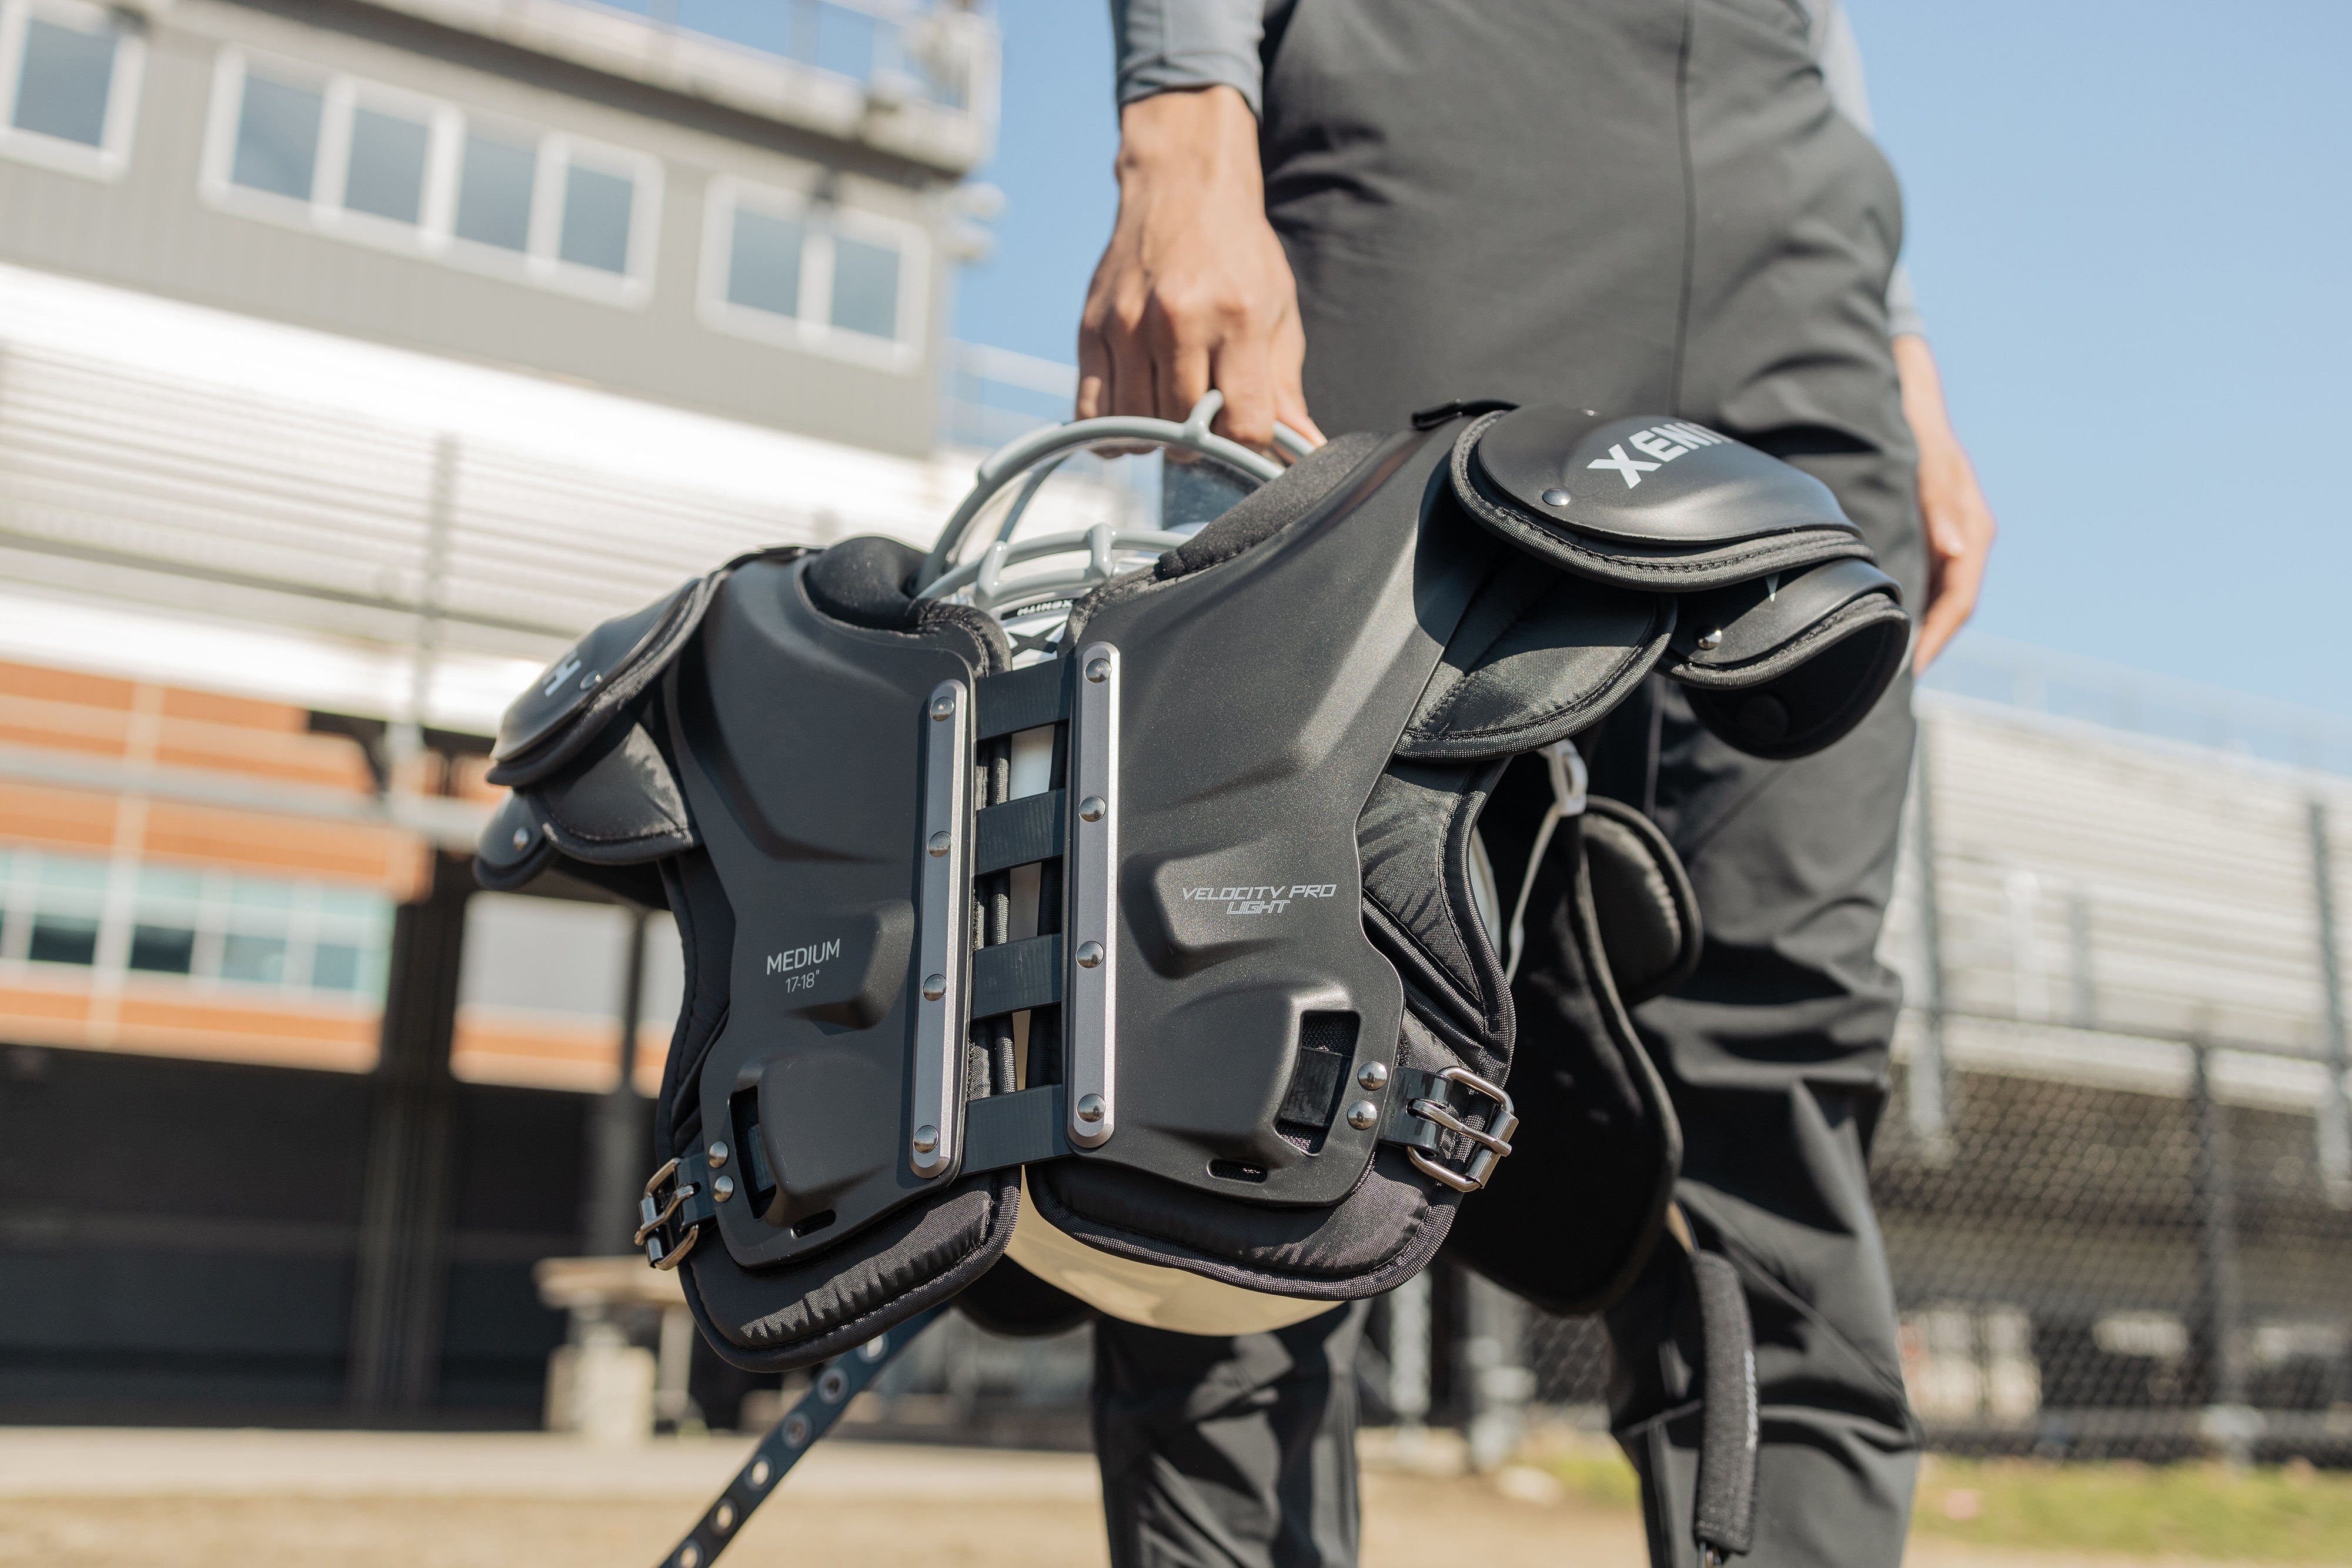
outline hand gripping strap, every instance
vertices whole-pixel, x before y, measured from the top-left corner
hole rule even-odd
[[[1719,737],[1753,755],[1778,760],[1811,754],[1840,739],[1865,716],[1898,674],[1909,643],[1910,624],[1895,581],[1866,560],[1843,559],[1790,576],[1780,575],[1686,598],[1662,669],[1688,689],[1695,714]]]
[[[1622,586],[1673,592],[1692,592],[1870,552],[1825,486],[1775,458],[1695,424],[1655,417],[1612,419],[1548,404],[1485,415],[1455,438],[1449,466],[1454,491],[1465,508],[1483,525],[1566,571]]]

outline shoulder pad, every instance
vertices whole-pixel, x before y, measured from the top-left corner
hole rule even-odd
[[[495,809],[478,838],[474,867],[477,882],[488,891],[512,892],[523,886],[546,871],[556,856],[556,846],[547,838],[541,820],[531,800],[521,792],[511,793]]]
[[[1463,616],[1397,745],[1400,758],[1461,761],[1514,756],[1575,735],[1609,712],[1646,675],[1665,650],[1677,617],[1675,601],[1549,571],[1524,569],[1499,572],[1486,581]]]
[[[1695,423],[1655,416],[1610,418],[1557,405],[1534,405],[1479,418],[1457,436],[1451,465],[1454,491],[1480,523],[1564,570],[1622,585],[1677,592],[1710,588],[1842,557],[1866,557],[1867,548],[1824,484],[1762,452]]]
[[[643,724],[627,724],[618,742],[585,764],[566,769],[530,790],[553,846],[571,858],[593,864],[634,864],[684,852],[698,842],[683,795],[667,762]]]
[[[1703,927],[1695,893],[1679,857],[1658,828],[1640,811],[1605,797],[1591,797],[1580,824],[1603,951],[1622,1002],[1629,1009],[1675,988],[1695,974],[1703,950]]]
[[[672,659],[698,625],[722,572],[691,580],[651,605],[598,626],[547,667],[505,712],[492,752],[494,766],[487,777],[491,783],[520,786],[547,776],[588,744],[621,707],[638,695]]]
[[[1909,643],[1910,624],[1895,581],[1867,561],[1844,559],[1785,578],[1778,576],[1685,599],[1661,671],[1689,688],[1693,711],[1716,735],[1746,752],[1775,759],[1807,755],[1841,738],[1872,708],[1898,672]]]

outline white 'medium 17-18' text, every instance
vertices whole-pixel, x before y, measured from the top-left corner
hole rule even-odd
[[[840,957],[842,940],[835,938],[770,954],[766,960],[766,973],[771,976],[784,976],[787,990],[804,989],[814,985],[818,977],[815,967],[824,961]]]

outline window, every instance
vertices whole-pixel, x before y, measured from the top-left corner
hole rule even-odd
[[[707,222],[702,308],[707,323],[729,331],[908,369],[919,360],[926,248],[922,232],[914,225],[722,179],[714,183]]]
[[[78,0],[0,0],[0,153],[109,179],[127,164],[142,57],[141,41],[112,11]]]
[[[381,85],[250,57],[232,47],[220,57],[205,186],[214,202],[247,214],[594,297],[635,304],[649,293],[659,168],[652,158],[491,120]]]
[[[0,852],[0,961],[50,967],[52,976],[81,969],[188,982],[210,988],[278,992],[297,1002],[306,995],[373,995],[383,988],[388,958],[391,910],[387,900],[368,892],[226,873],[142,865],[122,870],[105,859],[22,849]]]

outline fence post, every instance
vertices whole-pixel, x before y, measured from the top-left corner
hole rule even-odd
[[[1388,1300],[1389,1374],[1388,1400],[1402,1434],[1418,1435],[1425,1424],[1432,1404],[1432,1283],[1430,1271],[1425,1269],[1391,1291]]]
[[[2203,1435],[2232,1466],[2251,1463],[2252,1440],[2259,1435],[2259,1418],[2246,1405],[2242,1292],[2239,1269],[2232,1145],[2226,1113],[2212,1093],[2210,1047],[2201,1040],[2191,1042],[2191,1109],[2195,1144],[2191,1168],[2197,1203],[2198,1299],[2192,1322],[2192,1356],[2203,1380]]]
[[[2329,825],[2326,802],[2315,796],[2309,800],[2308,816],[2326,1033],[2325,1052],[2326,1082],[2316,1111],[2316,1155],[2328,1200],[2335,1208],[2352,1208],[2352,1108],[2347,1108],[2345,1081],[2347,1070],[2347,1030],[2333,890]]]
[[[618,1077],[611,1092],[602,1096],[589,1113],[586,1179],[582,1220],[583,1250],[593,1255],[613,1255],[637,1251],[632,1241],[637,1199],[652,1166],[646,1103],[635,1088],[638,1014],[642,1011],[647,910],[631,906],[624,948],[618,1051]]]
[[[1469,1414],[1466,1435],[1472,1468],[1487,1473],[1503,1466],[1517,1449],[1524,1431],[1526,1407],[1533,1390],[1533,1372],[1526,1365],[1528,1325],[1527,1305],[1520,1298],[1476,1274],[1464,1270],[1465,1332],[1460,1343],[1462,1380],[1466,1388]]]
[[[1912,781],[1911,820],[1917,871],[1918,915],[1926,974],[1925,1026],[1906,1078],[1906,1113],[1929,1163],[1943,1164],[1950,1158],[1948,1093],[1946,972],[1940,921],[1933,800],[1932,723],[1923,717],[1918,723]]]

